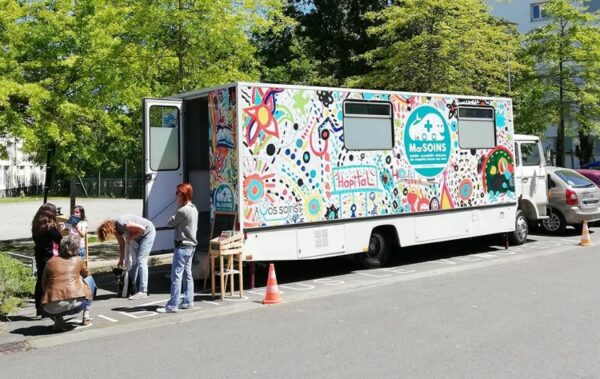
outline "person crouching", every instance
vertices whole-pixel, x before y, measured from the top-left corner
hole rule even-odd
[[[54,332],[64,331],[64,323],[63,316],[77,314],[83,310],[83,316],[82,325],[91,325],[90,310],[91,304],[96,288],[92,277],[88,272],[85,262],[79,258],[80,240],[79,236],[68,236],[61,241],[58,256],[52,258],[48,261],[42,277],[43,296],[41,300],[43,312],[54,320]]]

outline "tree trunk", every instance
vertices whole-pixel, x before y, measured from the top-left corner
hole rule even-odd
[[[557,135],[556,158],[556,166],[560,167],[564,167],[565,156],[564,151],[565,124],[564,99],[564,92],[563,69],[562,59],[559,63],[559,123]]]
[[[70,192],[69,190],[70,196],[70,206],[69,215],[71,215],[76,205],[76,191],[75,182],[76,178],[71,176],[70,181]]]
[[[579,137],[579,153],[578,157],[580,161],[580,167],[587,163],[592,162],[593,160],[594,144],[594,140],[589,136],[584,127],[580,126],[578,131]]]

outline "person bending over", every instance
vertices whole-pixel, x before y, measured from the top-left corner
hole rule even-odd
[[[130,300],[144,299],[148,297],[148,260],[154,241],[156,234],[155,228],[151,221],[139,216],[131,215],[123,215],[113,219],[106,220],[97,228],[97,235],[100,241],[104,242],[109,239],[116,238],[119,244],[119,257],[118,266],[123,266],[126,244],[129,241],[137,241],[136,262],[130,270],[128,275],[136,286],[139,272],[139,281],[138,292],[129,297]]]

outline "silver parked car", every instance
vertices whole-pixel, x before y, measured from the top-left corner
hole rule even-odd
[[[550,209],[549,218],[542,221],[542,227],[549,232],[560,232],[564,231],[567,225],[573,225],[577,230],[581,230],[583,221],[590,221],[600,220],[600,188],[587,178],[573,170],[565,168],[555,167],[547,167],[548,177],[548,205]]]

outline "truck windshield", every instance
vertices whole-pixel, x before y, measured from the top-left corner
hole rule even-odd
[[[583,188],[593,186],[595,184],[583,176],[573,171],[561,170],[554,172],[557,176],[570,186],[574,188]]]

